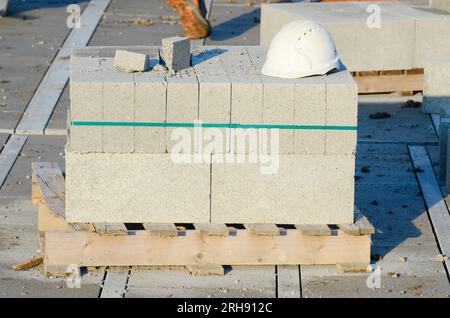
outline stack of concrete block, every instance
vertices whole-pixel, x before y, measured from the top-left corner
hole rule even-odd
[[[440,113],[441,108],[450,105],[450,57],[445,58],[436,59],[428,59],[425,64],[424,71],[423,97],[422,110],[426,113]]]
[[[260,41],[261,45],[268,45],[275,34],[280,30],[283,25],[295,20],[313,20],[327,28],[333,36],[339,53],[344,63],[350,71],[365,71],[398,70],[418,68],[423,68],[426,59],[433,57],[444,57],[450,55],[450,38],[446,30],[450,30],[450,13],[429,11],[428,7],[422,7],[393,3],[367,2],[343,2],[338,3],[320,3],[262,4]]]
[[[433,9],[437,9],[440,10],[450,12],[450,0],[429,0],[429,7]]]
[[[265,60],[267,47],[201,47],[192,51],[192,67],[176,74],[165,71],[158,64],[158,47],[142,47],[129,50],[148,54],[151,71],[130,74],[116,71],[112,61],[115,48],[93,48],[79,49],[72,54],[71,69],[71,114],[66,159],[66,217],[69,222],[95,222],[262,223],[301,224],[337,224],[353,222],[354,202],[354,180],[357,114],[357,87],[350,74],[344,67],[327,75],[298,79],[278,79],[262,75],[260,69]],[[193,146],[188,151],[194,156],[200,151],[204,152],[203,160],[182,164],[173,159],[173,151],[179,141],[171,138],[178,126],[182,126],[193,134],[192,124],[199,121],[207,126],[202,128],[204,140],[220,131],[223,137],[223,147],[199,150]],[[224,156],[259,154],[261,145],[238,147],[234,141],[236,130],[228,129],[239,124],[272,136],[264,127],[281,127],[278,148],[268,147],[266,162],[224,163]],[[261,171],[273,162],[267,159],[278,160],[274,172],[264,175]]]

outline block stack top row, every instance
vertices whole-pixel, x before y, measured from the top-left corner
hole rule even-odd
[[[70,68],[70,150],[82,152],[106,152],[129,153],[135,152],[156,153],[170,152],[170,134],[173,129],[166,124],[193,123],[200,120],[204,124],[238,124],[267,126],[282,125],[297,127],[296,129],[280,129],[280,153],[291,154],[353,154],[356,146],[357,106],[357,86],[345,66],[326,75],[297,79],[281,79],[262,75],[260,71],[265,59],[267,48],[259,46],[208,47],[192,48],[191,67],[176,73],[169,72],[159,65],[158,47],[96,47],[76,48],[72,53]],[[117,48],[147,54],[149,58],[149,71],[133,73],[120,72],[114,66],[113,58]],[[117,124],[105,127],[104,123]]]

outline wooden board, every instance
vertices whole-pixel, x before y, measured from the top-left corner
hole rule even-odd
[[[415,168],[420,168],[420,171],[416,172],[416,173],[425,202],[439,247],[442,253],[447,259],[444,263],[448,273],[450,269],[450,262],[448,258],[450,255],[450,215],[447,207],[445,203],[436,177],[425,147],[421,146],[409,146],[410,155]]]
[[[370,236],[353,236],[340,232],[335,236],[306,236],[297,230],[287,230],[285,236],[257,236],[246,230],[237,230],[235,236],[201,236],[195,231],[186,231],[185,236],[171,237],[162,237],[154,236],[146,231],[136,231],[126,236],[102,235],[92,232],[85,231],[71,232],[45,232],[45,263],[47,268],[64,268],[69,264],[78,264],[82,266],[121,266],[144,265],[201,265],[212,264],[225,265],[230,264],[237,265],[318,264],[357,263],[370,263]]]
[[[27,139],[27,136],[11,135],[6,143],[3,148],[0,154],[0,188],[1,188],[21,151]]]
[[[423,70],[421,74],[419,70],[407,70],[409,71],[371,72],[355,72],[353,77],[358,86],[358,93],[375,93],[398,92],[405,92],[422,91],[423,87]]]

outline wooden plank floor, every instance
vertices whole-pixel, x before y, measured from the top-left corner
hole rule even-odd
[[[126,268],[121,272],[99,270],[82,276],[80,288],[68,288],[64,279],[43,277],[39,267],[23,272],[12,271],[9,266],[35,256],[39,248],[36,232],[36,210],[31,201],[31,163],[37,161],[56,161],[64,168],[64,155],[66,114],[69,103],[66,87],[46,127],[44,136],[29,136],[22,150],[17,150],[17,156],[0,190],[0,297],[16,296],[21,297],[213,297],[247,296],[252,297],[418,297],[422,296],[445,297],[450,296],[450,284],[444,264],[435,257],[441,253],[427,210],[426,202],[413,167],[407,145],[426,145],[434,169],[438,139],[430,116],[421,113],[419,109],[402,108],[405,98],[384,95],[364,97],[360,100],[356,192],[356,205],[379,230],[373,237],[373,267],[382,269],[369,277],[368,273],[341,273],[333,266],[269,266],[255,267],[241,266],[227,267],[224,276],[192,276],[185,268]],[[18,63],[27,67],[19,66],[12,72],[9,66],[0,70],[2,80],[14,73],[9,82],[0,85],[8,99],[8,107],[0,109],[0,159],[7,154],[2,145],[9,138],[45,72],[54,53],[50,48],[61,46],[68,31],[65,27],[65,7],[31,10],[26,13],[38,18],[31,29],[23,19],[6,18],[0,19],[0,28],[6,32],[0,47],[8,46],[9,64]],[[175,16],[164,0],[136,0],[132,2],[117,0],[111,2],[89,45],[139,45],[143,43],[158,45],[163,37],[182,34],[182,30],[179,24],[161,20],[158,16]],[[210,19],[216,34],[206,40],[206,44],[223,45],[257,45],[259,40],[259,6],[247,7],[243,0],[236,3],[214,1]],[[38,38],[37,33],[42,34],[45,45],[36,44],[35,58],[25,55],[21,38]],[[369,119],[370,113],[387,111],[392,117],[377,120]],[[147,18],[155,22],[150,27],[132,23],[135,17]],[[61,33],[48,27],[49,22],[64,26]],[[367,287],[367,279],[380,284],[373,290]],[[28,73],[31,66],[34,71],[30,77]],[[15,60],[16,53],[22,57]]]

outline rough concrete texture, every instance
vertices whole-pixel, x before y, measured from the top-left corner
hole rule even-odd
[[[390,70],[417,68],[423,67],[424,59],[433,56],[448,56],[450,48],[450,39],[445,32],[436,32],[436,30],[448,30],[450,26],[450,15],[443,12],[434,12],[410,5],[376,2],[380,12],[379,28],[370,17],[375,17],[376,11],[367,11],[369,3],[322,3],[262,4],[260,44],[268,45],[273,37],[283,25],[294,20],[313,20],[321,24],[329,30],[335,41],[338,51],[347,67],[352,71]]]
[[[260,164],[213,164],[212,171],[211,222],[223,223],[269,223],[302,224],[336,224],[353,222],[354,198],[354,179],[355,159],[353,155],[336,156],[332,155],[279,155],[279,170],[272,174],[261,174]]]
[[[327,94],[326,82],[323,76],[317,76],[315,77],[298,79],[295,84],[295,94],[294,125],[326,125],[326,116]],[[296,130],[294,133],[294,154],[325,154],[325,146],[326,132],[323,130]]]
[[[294,81],[262,75],[260,71],[264,63],[266,57],[267,49],[266,47],[248,47],[247,50],[252,64],[257,70],[263,84],[263,124],[275,124],[294,125]],[[279,144],[279,151],[283,154],[293,154],[294,150],[294,130],[280,130]]]
[[[165,65],[169,69],[167,70],[177,72],[190,67],[190,60],[191,56],[190,49],[190,41],[188,38],[180,37],[170,37],[162,40],[162,49],[161,56],[163,60]]]
[[[426,113],[440,113],[441,108],[450,104],[450,58],[444,59],[428,59],[424,69],[423,98],[422,111]]]
[[[166,118],[166,100],[167,84],[163,76],[159,74],[143,73],[136,73],[134,76],[135,85],[134,116],[134,122],[165,122]],[[134,127],[134,140],[135,152],[140,153],[164,153],[166,150],[166,127]]]
[[[89,153],[82,154],[68,150],[66,154],[66,218],[68,222],[127,222],[131,223],[154,222],[207,223],[210,219],[210,164],[175,164],[169,154],[123,154]]]
[[[126,51],[124,50],[116,50],[114,61],[114,65],[116,69],[121,71],[128,72],[143,72],[148,70],[148,57],[144,54]]]
[[[431,8],[440,10],[450,12],[450,1],[448,0],[429,0],[429,7]]]
[[[103,121],[108,122],[134,122],[134,101],[135,97],[134,86],[134,79],[132,74],[118,72],[114,69],[108,67],[112,63],[112,59],[108,59],[104,62],[108,64],[102,71],[102,95]],[[125,153],[134,151],[134,127],[108,127],[106,125],[103,129],[103,152],[112,152]]]
[[[348,71],[344,70],[335,71],[324,77],[327,87],[326,116],[326,126],[357,126],[358,99],[358,90],[357,85]],[[357,134],[357,130],[326,130],[326,142],[325,150],[326,154],[354,154],[356,150]]]

